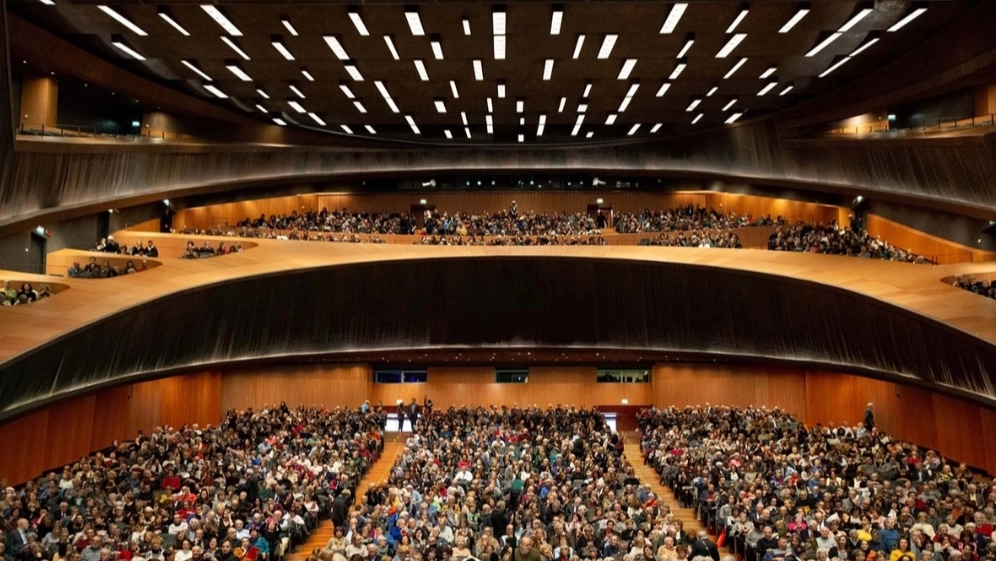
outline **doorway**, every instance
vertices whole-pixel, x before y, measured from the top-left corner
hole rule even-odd
[[[30,242],[27,254],[27,272],[39,274],[45,274],[46,260],[46,252],[47,238],[32,232],[30,238]]]

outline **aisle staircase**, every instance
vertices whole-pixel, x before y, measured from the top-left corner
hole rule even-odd
[[[385,435],[384,449],[381,455],[370,469],[359,482],[355,496],[357,500],[364,495],[370,486],[386,482],[396,460],[404,448],[404,443],[410,433],[393,433]],[[309,537],[307,541],[295,552],[285,556],[286,561],[303,561],[307,559],[313,550],[323,548],[334,535],[334,528],[330,520],[323,519]]]
[[[682,521],[684,529],[688,535],[693,537],[701,530],[709,530],[697,518],[693,509],[684,507],[672,491],[667,487],[660,484],[660,477],[653,468],[645,463],[640,448],[640,438],[639,433],[627,433],[624,449],[624,454],[633,466],[636,477],[642,482],[650,484],[653,492],[657,495],[659,505],[669,507],[675,518]],[[733,553],[727,547],[720,547],[720,556]],[[710,532],[711,541],[716,542],[717,536]]]

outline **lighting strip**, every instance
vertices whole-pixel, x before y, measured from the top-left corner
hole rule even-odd
[[[438,113],[442,114],[446,113],[445,100],[441,99],[434,100],[434,105]]]
[[[142,61],[148,60],[145,57],[132,48],[129,44],[125,42],[123,38],[117,37],[112,39],[112,45],[137,60]]]
[[[223,99],[227,99],[228,97],[226,94],[216,87],[210,84],[203,84],[204,89],[208,91],[217,97]]]
[[[506,34],[506,13],[504,7],[499,7],[493,11],[492,15],[493,31],[493,35],[502,36]]]
[[[558,112],[561,113],[564,111],[566,104],[567,98],[562,96],[559,105]]]
[[[587,139],[591,139],[594,135],[594,131],[590,131],[586,133],[586,137]]]
[[[779,94],[779,96],[784,96],[791,92],[794,88],[794,85],[790,83],[791,84],[788,84],[786,88],[782,90]]]
[[[836,63],[830,67],[818,76],[820,78],[824,77],[828,75],[850,60],[852,58],[848,56],[842,58]]]
[[[585,116],[580,114],[577,118],[575,125],[571,133],[572,136],[577,136],[578,133],[583,123]]]
[[[687,37],[684,45],[675,58],[681,58],[685,57],[690,49],[693,45],[695,41],[695,37],[693,33],[689,33]]]
[[[383,37],[386,44],[390,52],[393,59],[396,60],[400,60],[400,57],[395,47],[392,37],[389,35],[384,35]]]
[[[692,123],[693,125],[698,123],[704,116],[704,113],[699,113],[692,121]]]
[[[301,74],[309,81],[313,82],[316,80],[313,76],[306,68],[302,68],[301,70]]]
[[[728,79],[734,75],[747,61],[749,57],[743,57],[724,75],[723,80]]]
[[[607,34],[603,39],[603,41],[597,55],[597,59],[608,59],[618,38],[618,34]]]
[[[905,17],[886,30],[889,32],[896,32],[927,11],[927,7],[918,7]]]
[[[284,44],[279,36],[275,36],[271,38],[271,44],[286,60],[291,61],[295,60],[295,57],[293,55]]]
[[[287,100],[287,104],[298,113],[302,114],[307,112],[305,108],[298,102],[294,100]]]
[[[810,13],[811,7],[808,2],[801,5],[795,14],[779,29],[779,33],[783,34],[787,33],[797,25],[804,17]]]
[[[359,12],[358,8],[350,8],[348,14],[350,19],[361,36],[369,36],[369,32]]]
[[[852,58],[855,57],[870,47],[879,42],[880,38],[876,36],[873,36],[864,44],[859,47],[848,56]]]
[[[577,112],[580,113],[586,113],[588,107],[587,103],[581,103],[578,105]]]
[[[241,37],[243,34],[239,28],[229,19],[224,15],[218,7],[210,4],[205,4],[200,6],[209,16],[231,36]]]
[[[506,57],[506,37],[503,35],[499,36],[495,35],[493,39],[493,55],[495,60],[504,60]]]
[[[555,8],[552,14],[551,21],[550,34],[554,36],[559,35],[561,30],[562,25],[563,13],[563,9],[558,7],[559,8]]]
[[[343,131],[350,135],[354,134],[353,131],[348,125],[343,124],[339,126],[343,129]]]
[[[700,98],[695,98],[689,105],[686,110],[686,112],[691,112],[695,110],[699,105],[702,101],[702,99]]]
[[[282,17],[281,21],[283,25],[291,35],[296,37],[300,35],[288,17]]]
[[[400,113],[399,109],[392,98],[383,82],[379,81],[375,81],[375,84],[378,90],[387,103],[389,107],[393,113]]]
[[[575,47],[572,58],[577,60],[580,56],[585,39],[585,34],[578,34],[576,42]]]
[[[326,122],[319,117],[318,115],[313,112],[309,112],[308,115],[319,125],[324,127],[327,126]]]
[[[422,60],[415,60],[414,63],[419,76],[422,81],[429,81],[429,77],[427,73],[426,68]]]
[[[827,37],[821,42],[814,47],[808,52],[806,53],[805,57],[813,57],[836,40],[842,36],[842,32],[834,32]]]
[[[522,143],[523,141],[524,143],[524,134],[518,134],[518,142]]]
[[[268,113],[268,110],[260,104],[257,104],[255,105],[256,109],[265,114],[266,113]]]
[[[344,67],[353,80],[358,82],[361,81],[365,81],[362,75],[359,71],[355,63],[350,62],[345,64]]]
[[[546,121],[546,114],[540,114],[539,119],[537,130],[537,137],[542,136],[544,132]]]
[[[747,34],[745,33],[737,33],[731,37],[715,56],[717,58],[725,58],[746,38]]]
[[[405,16],[410,29],[414,36],[424,36],[425,32],[418,11],[413,9],[406,9]]]
[[[295,85],[293,84],[289,84],[289,89],[299,97],[299,98],[304,99],[306,98],[305,94]]]
[[[679,59],[675,67],[669,77],[670,81],[676,80],[687,66],[687,59]]]
[[[663,123],[658,123],[654,125],[650,131],[651,134],[657,133],[661,128],[663,125]]]
[[[737,101],[737,99],[735,98],[731,100],[721,109],[724,111],[728,111]]]
[[[234,52],[247,61],[251,60],[248,54],[244,51],[233,41],[229,37],[225,36],[220,36],[221,40],[227,44]]]
[[[461,112],[461,118],[462,122],[465,126],[469,125],[469,124],[466,112]]]
[[[276,124],[280,126],[285,126],[288,124],[282,119],[278,118],[274,118],[273,121]]]
[[[97,8],[133,32],[140,36],[148,36],[147,32],[120,13],[108,6],[104,5],[98,5]]]
[[[257,88],[256,91],[259,95],[265,99],[269,100],[270,96],[261,88]]]
[[[350,58],[336,35],[325,35],[323,38],[334,54],[339,60],[344,61]],[[384,37],[387,41],[387,36]]]
[[[617,77],[618,80],[623,80],[628,79],[631,73],[637,62],[637,59],[626,59]]]
[[[375,129],[370,125],[365,125],[365,129],[371,134],[373,135],[377,134]]]
[[[736,17],[726,31],[727,34],[733,33],[738,25],[742,22],[749,12],[749,5],[744,4]]]
[[[450,85],[452,96],[456,99],[460,98],[459,97],[459,93],[458,91],[456,82],[454,80],[450,80]]]
[[[180,33],[184,36],[189,37],[190,33],[175,19],[172,16],[165,8],[158,8],[158,15]]]
[[[502,99],[506,97],[507,89],[506,84],[504,80],[499,80],[497,84],[497,98]]]
[[[449,129],[445,129],[444,132],[445,137],[450,140],[452,140],[453,136],[450,130]]]
[[[431,47],[434,57],[436,60],[443,60],[444,56],[441,45],[441,41],[437,38],[430,41]]]
[[[637,123],[639,124],[634,124],[628,132],[627,134],[628,136],[632,136],[637,132],[641,125],[641,124]]]
[[[493,113],[494,111],[493,101],[491,97],[488,97],[486,101],[487,105],[488,113]]]
[[[190,61],[185,59],[180,62],[201,77],[206,81],[213,81],[211,77],[204,72]]]
[[[487,116],[486,114],[486,126],[487,134],[493,134],[494,130],[493,125],[493,119],[492,115],[488,114]]]
[[[609,114],[606,120],[605,124],[608,125],[614,125],[618,116],[615,114]]]
[[[688,3],[675,3],[667,17],[660,31],[661,34],[671,34],[675,29],[688,6]]]
[[[252,81],[252,78],[242,69],[238,66],[234,64],[229,64],[225,66],[230,72],[242,81],[247,82]]]
[[[355,95],[346,83],[340,82],[339,86],[348,99],[352,100],[355,99]]]
[[[524,100],[520,99],[516,101],[516,112],[520,114],[524,112]]]
[[[475,80],[480,81],[484,80],[482,60],[478,59],[473,60],[473,65],[475,77]]]
[[[663,97],[667,91],[668,91],[671,86],[670,82],[668,82],[664,81],[656,93],[656,97]]]
[[[847,32],[856,25],[874,10],[871,8],[867,7],[862,9],[843,25],[837,31],[841,33]]]
[[[718,91],[719,87],[714,85],[710,89],[706,95],[706,97],[710,97],[713,95]]]
[[[471,138],[471,132],[469,127],[466,127],[464,128],[466,137],[469,139]]]
[[[592,89],[593,83],[589,80],[587,80],[585,84],[585,88],[582,95],[582,98],[588,98]]]
[[[777,79],[767,83],[759,92],[756,96],[763,96],[770,92],[774,88],[778,85]]]
[[[728,118],[726,119],[725,124],[731,124],[733,123],[740,118],[743,114],[743,113],[738,112],[733,114]]]
[[[554,59],[546,59],[544,64],[543,79],[545,81],[551,80],[554,63]]]
[[[410,115],[406,115],[405,118],[415,134],[421,134],[419,129]]]
[[[366,114],[368,112],[367,111],[364,105],[358,100],[357,100],[353,102],[353,103],[358,112],[362,114]]]
[[[766,79],[772,75],[777,71],[777,67],[773,66],[768,68],[758,77],[761,79]]]
[[[470,22],[469,18],[465,17],[462,19],[464,35],[469,36],[471,35],[471,29]]]

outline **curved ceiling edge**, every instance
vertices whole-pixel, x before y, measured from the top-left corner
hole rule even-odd
[[[963,396],[988,407],[996,406],[993,378],[996,346],[937,321],[858,293],[783,276],[708,266],[615,259],[515,257],[454,257],[440,259],[398,260],[303,269],[223,281],[159,298],[104,318],[0,364],[0,419],[8,418],[65,396],[132,379],[235,360],[384,348],[434,348],[460,346],[600,347],[679,351],[830,366]]]

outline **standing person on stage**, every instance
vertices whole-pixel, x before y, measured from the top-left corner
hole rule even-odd
[[[407,413],[412,427],[412,432],[416,431],[416,425],[419,417],[420,407],[417,402],[415,398],[413,397],[410,404],[408,405],[408,409]]]

